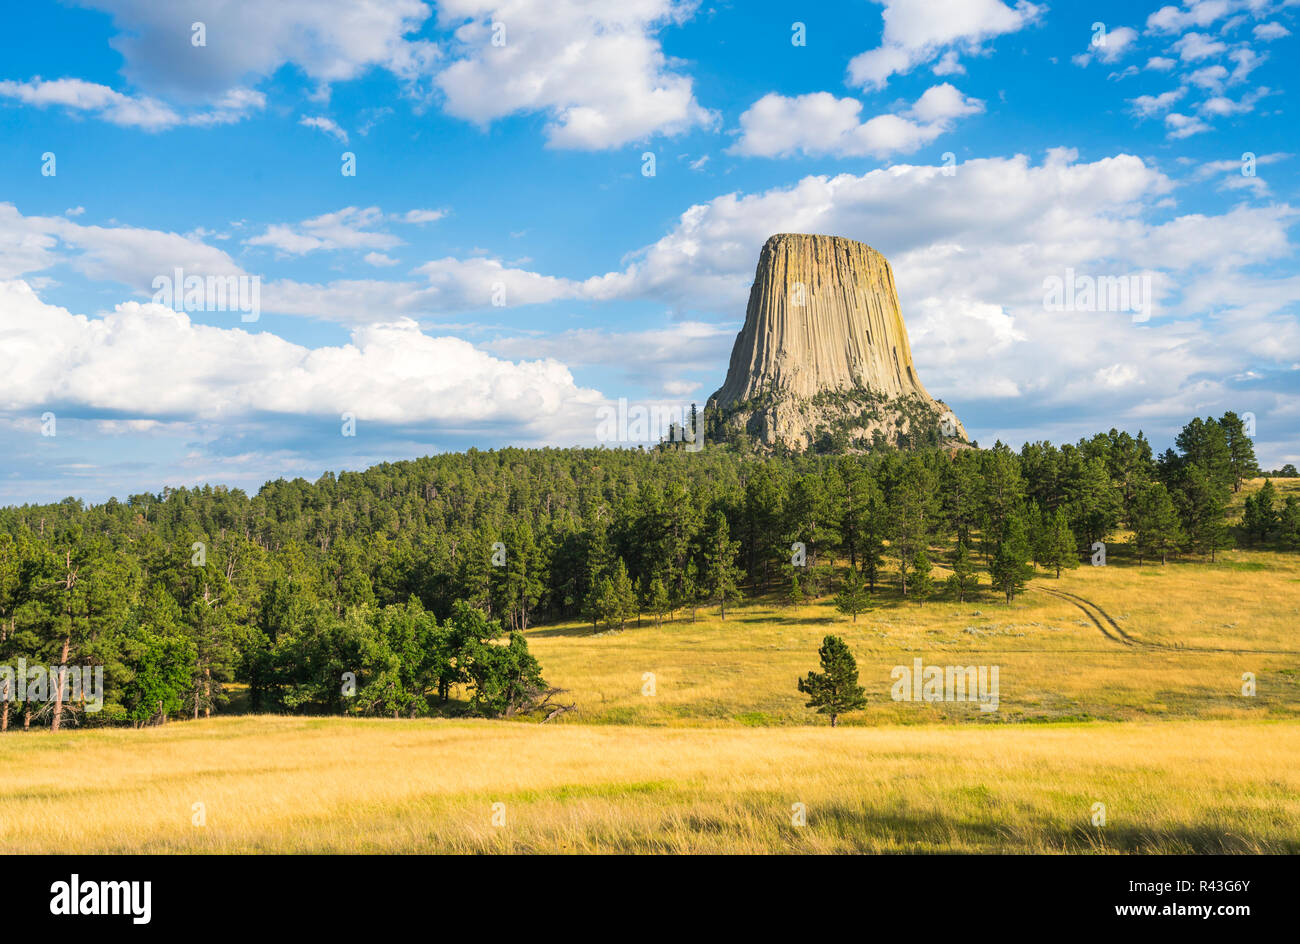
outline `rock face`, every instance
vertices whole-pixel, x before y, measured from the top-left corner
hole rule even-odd
[[[705,416],[711,439],[744,439],[765,450],[844,449],[967,443],[966,431],[945,404],[930,397],[916,373],[889,262],[866,244],[839,237],[780,233],[769,238],[761,250],[743,327],[734,345],[725,382],[709,401]]]

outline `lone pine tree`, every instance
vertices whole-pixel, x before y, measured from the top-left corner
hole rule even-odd
[[[839,637],[827,634],[819,651],[822,673],[809,672],[806,677],[798,680],[798,690],[810,696],[806,707],[815,708],[818,713],[829,715],[832,728],[836,726],[839,714],[864,707],[866,703],[863,689],[858,683],[859,676],[856,662],[844,641]]]
[[[868,608],[870,600],[870,595],[864,587],[860,575],[851,565],[842,583],[841,588],[835,599],[836,608],[840,613],[850,616],[852,621],[856,623],[856,616]]]

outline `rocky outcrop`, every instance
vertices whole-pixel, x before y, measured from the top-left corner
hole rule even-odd
[[[708,432],[713,439],[745,439],[760,448],[802,450],[812,447],[842,449],[967,443],[965,430],[946,406],[929,395],[916,373],[889,262],[871,247],[842,237],[779,233],[768,239],[761,251],[743,328],[735,341],[725,382],[707,403]]]

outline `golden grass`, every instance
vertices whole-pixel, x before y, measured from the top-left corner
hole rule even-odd
[[[116,729],[0,738],[0,852],[833,852],[837,851],[1094,852],[1300,852],[1300,725],[1295,723],[1182,722],[977,728],[934,726],[900,728],[664,729],[611,726],[533,726],[481,721],[404,721],[247,717],[183,723],[142,731]],[[806,804],[807,826],[792,826],[791,806]],[[1107,824],[1092,826],[1093,803],[1106,804]],[[504,803],[505,826],[491,825],[494,803]],[[205,804],[206,826],[192,824],[194,803]]]
[[[868,725],[946,721],[992,724],[1026,721],[1275,718],[1300,717],[1300,554],[1252,550],[1226,551],[1215,564],[1190,561],[1139,567],[1113,548],[1108,567],[1082,566],[1057,578],[1040,574],[1010,607],[986,589],[979,601],[960,604],[940,598],[923,603],[902,600],[888,579],[872,610],[852,622],[836,612],[830,598],[794,609],[767,600],[732,610],[724,623],[713,608],[699,610],[695,623],[685,614],[656,628],[648,619],[621,631],[592,635],[590,624],[569,623],[530,630],[529,641],[550,683],[568,689],[578,708],[565,722],[671,725],[802,725],[815,721],[795,686],[796,677],[817,667],[817,649],[827,632],[842,636],[852,648],[869,701],[867,709],[845,717],[844,723]],[[969,703],[898,703],[890,700],[891,668],[920,656],[926,664],[999,665],[1001,710],[983,713]],[[1045,591],[1063,590],[1097,603],[1136,644],[1128,646],[1107,637],[1080,608]],[[1242,675],[1256,675],[1257,695],[1242,697]],[[643,695],[645,672],[654,675],[654,696]]]

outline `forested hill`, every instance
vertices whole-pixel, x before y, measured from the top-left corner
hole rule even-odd
[[[1131,528],[1136,552],[1151,560],[1187,552],[1209,556],[1232,540],[1223,516],[1230,493],[1256,471],[1252,444],[1235,414],[1188,423],[1173,450],[1156,459],[1144,438],[1114,431],[1071,445],[1030,444],[1017,453],[1005,448],[761,459],[714,447],[702,451],[573,449],[475,451],[380,465],[363,472],[267,483],[254,497],[225,488],[172,489],[88,507],[73,498],[51,505],[0,509],[0,666],[17,660],[104,664],[109,676],[109,719],[206,712],[222,704],[222,682],[246,681],[255,707],[312,710],[420,711],[464,676],[413,657],[456,620],[452,637],[490,639],[489,619],[513,631],[543,620],[581,615],[595,626],[619,625],[636,613],[717,604],[803,582],[802,592],[823,593],[832,583],[831,563],[846,564],[874,590],[881,583],[923,596],[933,555],[984,555],[996,591],[1010,600],[1023,584],[1029,558],[1046,567],[1074,566],[1092,543]],[[1300,512],[1294,504],[1249,512],[1259,536],[1296,541]],[[359,662],[366,699],[339,702],[336,669]],[[519,707],[506,695],[481,689],[473,701],[488,714]],[[794,543],[802,545],[801,569],[790,567]]]

